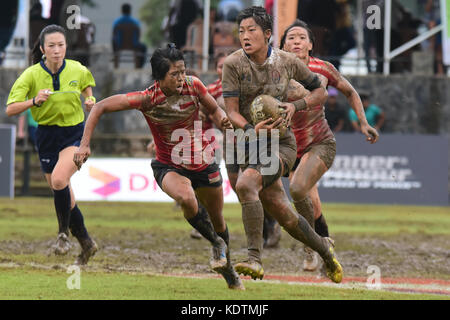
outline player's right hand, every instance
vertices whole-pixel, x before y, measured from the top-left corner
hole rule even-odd
[[[376,143],[378,140],[379,139],[379,135],[376,129],[367,124],[368,125],[361,125],[361,132],[366,136],[366,140],[372,144]]]
[[[76,152],[74,154],[73,160],[78,169],[79,170],[80,170],[84,162],[85,163],[89,157],[91,153],[91,151],[89,147],[80,146]]]
[[[39,105],[40,105],[46,101],[49,97],[51,93],[51,90],[49,89],[43,89],[41,90],[40,90],[35,98],[35,103]]]
[[[275,121],[274,122],[272,118],[269,118],[258,123],[255,127],[256,134],[258,135],[260,130],[263,129],[267,130],[268,132],[268,136],[270,135],[270,131],[273,129],[280,129],[284,122],[284,119],[281,117]]]

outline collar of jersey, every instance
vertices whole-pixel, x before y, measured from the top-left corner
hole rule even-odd
[[[270,57],[270,56],[272,52],[272,47],[270,44],[268,47],[267,58]],[[250,56],[246,53],[244,49],[243,50],[244,54],[250,59]]]
[[[40,63],[41,67],[52,76],[53,83],[53,87],[54,91],[59,91],[60,89],[60,83],[59,76],[61,72],[62,72],[66,65],[66,60],[64,59],[62,65],[56,73],[54,74],[48,69],[44,62],[44,60],[41,60]]]

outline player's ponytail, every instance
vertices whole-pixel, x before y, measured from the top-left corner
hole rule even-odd
[[[45,35],[50,34],[58,32],[64,35],[64,36],[66,40],[66,33],[63,27],[54,24],[52,25],[46,26],[41,32],[39,36],[39,37],[34,44],[31,55],[32,55],[32,63],[34,64],[38,63],[42,58],[43,60],[43,53],[42,53],[40,48],[45,46],[44,45],[45,41]]]

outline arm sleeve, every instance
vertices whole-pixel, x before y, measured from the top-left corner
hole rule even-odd
[[[83,74],[81,86],[81,91],[83,91],[88,87],[95,87],[96,85],[94,78],[90,70],[83,66]]]
[[[319,77],[314,73],[310,71],[308,67],[301,61],[299,59],[295,58],[294,60],[293,58],[293,67],[292,69],[293,73],[292,78],[297,81],[304,86],[306,90],[312,91],[315,89],[319,88],[321,85]]]
[[[223,67],[222,81],[223,95],[224,98],[233,97],[239,97],[240,87],[239,77],[238,73],[236,69],[230,62],[230,61],[225,60]]]
[[[22,102],[27,100],[28,99],[28,93],[31,91],[33,83],[32,78],[31,72],[27,70],[25,70],[15,82],[9,94],[7,102],[7,105],[17,102]]]
[[[126,96],[131,107],[138,110],[143,111],[144,102],[149,99],[146,91],[138,91],[134,92],[130,92],[126,94]]]

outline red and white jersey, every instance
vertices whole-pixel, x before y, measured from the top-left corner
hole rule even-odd
[[[291,127],[296,138],[297,148],[297,158],[301,158],[308,147],[326,140],[334,139],[334,135],[331,130],[325,118],[324,106],[319,105],[307,110],[297,111],[292,118]],[[328,85],[336,87],[338,76],[338,72],[331,63],[310,56],[308,67],[312,72],[320,74],[324,76],[328,79]],[[292,86],[292,90],[299,90],[295,87],[300,85],[291,81],[290,86]],[[289,100],[292,101],[299,99],[293,94],[289,96]]]
[[[208,92],[216,101],[221,97],[222,97],[223,92],[222,91],[222,84],[221,79],[217,79],[216,81],[210,84],[206,87]],[[215,128],[213,122],[207,114],[207,118],[203,123],[203,129],[204,131]]]
[[[217,99],[223,95],[222,84],[222,83],[221,79],[217,79],[216,81],[212,83],[207,86],[207,90],[213,98],[217,100]]]
[[[200,98],[207,94],[207,90],[203,83],[197,78],[192,76],[186,76],[181,95],[175,95],[167,98],[161,89],[158,80],[150,87],[143,91],[131,92],[127,94],[128,101],[132,107],[141,111],[145,117],[154,138],[156,150],[156,159],[161,162],[175,167],[182,168],[193,171],[202,171],[210,164],[205,160],[204,153],[208,153],[207,160],[214,155],[212,148],[208,148],[209,143],[203,134],[201,123],[199,117],[199,102]],[[183,152],[187,150],[191,152]]]

